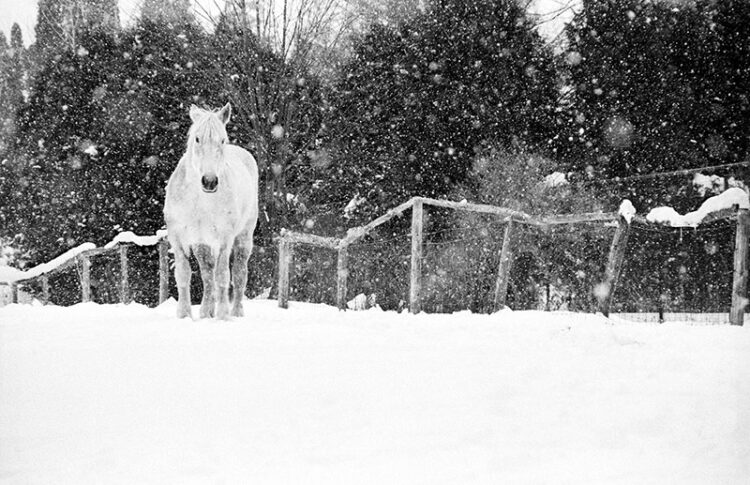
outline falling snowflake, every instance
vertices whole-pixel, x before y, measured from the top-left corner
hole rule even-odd
[[[272,127],[271,131],[271,135],[276,139],[280,139],[284,137],[284,132],[285,134],[284,128],[280,125],[277,124]]]
[[[567,64],[573,66],[580,64],[582,60],[582,57],[580,53],[575,51],[572,51],[567,54],[565,59]]]

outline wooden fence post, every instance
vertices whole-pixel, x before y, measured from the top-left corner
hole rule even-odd
[[[42,289],[42,303],[46,306],[49,302],[50,295],[49,286],[49,278],[47,274],[44,274],[40,277]]]
[[[604,280],[596,292],[599,300],[600,310],[603,315],[608,317],[613,297],[624,259],[629,233],[630,225],[624,217],[620,217],[618,225],[614,235],[610,249]]]
[[[495,288],[494,303],[494,311],[498,311],[506,306],[507,289],[512,265],[512,252],[511,243],[513,228],[513,221],[509,219],[504,232],[503,242],[500,255],[500,261],[498,267],[498,274]]]
[[[91,301],[91,292],[90,269],[91,264],[89,256],[82,252],[78,257],[79,265],[80,265],[79,276],[81,287],[82,302],[86,303]]]
[[[169,267],[168,250],[169,244],[167,238],[162,238],[158,244],[159,270],[159,304],[160,304],[167,300],[169,296]]]
[[[750,237],[750,211],[747,209],[739,209],[737,215],[737,225],[735,242],[734,263],[734,269],[732,291],[732,304],[730,312],[730,323],[733,325],[743,325],[745,309],[748,303],[747,296],[748,264],[748,244]]]
[[[17,304],[18,302],[18,287],[17,283],[11,281],[10,285],[11,299],[11,303],[13,303]]]
[[[119,290],[121,303],[126,304],[131,303],[131,296],[129,286],[129,281],[128,248],[128,244],[119,244],[120,268],[120,286]]]
[[[421,311],[422,275],[423,239],[423,201],[420,199],[415,199],[412,208],[412,221],[411,236],[412,240],[411,259],[410,292],[410,312],[415,315]]]
[[[278,305],[282,308],[288,308],[288,304],[290,288],[290,272],[294,248],[293,243],[282,238],[279,241],[279,262],[278,285]]]
[[[344,245],[338,249],[337,268],[337,294],[336,298],[337,306],[340,310],[346,310],[347,306],[346,296],[347,298],[348,266],[348,246]]]

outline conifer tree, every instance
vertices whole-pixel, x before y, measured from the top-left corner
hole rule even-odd
[[[26,56],[21,29],[18,24],[14,23],[11,29],[11,37],[9,46],[4,34],[0,31],[0,159],[10,145],[15,132],[15,124],[16,112],[21,106],[23,102],[23,92],[25,88],[26,68]]]
[[[557,94],[552,56],[534,30],[523,9],[514,0],[483,0],[475,2],[437,0],[430,3],[425,12],[398,26],[375,25],[355,44],[353,58],[344,66],[334,100],[335,116],[330,137],[339,162],[333,167],[344,186],[326,191],[353,197],[355,189],[371,204],[367,206],[368,213],[378,213],[414,195],[439,197],[447,195],[468,173],[478,152],[492,145],[528,144],[542,147],[551,136]]]
[[[611,207],[627,196],[641,212],[667,204],[682,213],[696,209],[713,192],[696,190],[692,185],[694,174],[684,170],[708,168],[705,174],[733,178],[748,185],[750,170],[736,162],[748,162],[748,131],[750,127],[750,59],[748,47],[750,12],[747,2],[724,2],[702,1],[682,3],[640,0],[587,1],[566,32],[571,46],[562,56],[570,70],[569,104],[565,105],[559,155],[578,175],[578,185],[590,185]],[[731,250],[732,236],[715,227],[688,237],[666,233],[637,233],[631,236],[629,257],[617,292],[626,296],[627,311],[656,311],[658,305],[670,304],[686,312],[691,304],[708,309],[726,293],[707,292],[706,277],[724,288],[731,261]]]
[[[47,259],[81,242],[90,241],[101,244],[112,238],[120,229],[152,234],[163,225],[162,208],[165,182],[184,151],[184,138],[190,123],[187,113],[191,103],[206,104],[212,86],[203,69],[208,63],[201,53],[206,51],[206,34],[197,26],[182,26],[177,30],[163,22],[146,21],[117,36],[100,29],[82,33],[78,49],[46,57],[34,81],[29,102],[21,111],[18,122],[18,140],[9,161],[13,166],[13,228],[23,230],[34,250],[33,261]]]
[[[8,74],[11,64],[10,48],[4,33],[0,30],[0,74],[0,104],[0,158],[5,151],[12,130],[13,114],[14,109],[11,97],[12,90]]]
[[[570,68],[570,103],[567,107],[564,130],[560,137],[561,155],[584,180],[611,179],[615,177],[632,177],[632,182],[602,188],[616,198],[630,196],[638,206],[647,207],[672,202],[682,210],[694,207],[696,194],[678,201],[670,194],[684,193],[685,179],[639,179],[642,175],[745,161],[748,156],[749,105],[746,96],[750,66],[747,43],[750,12],[746,2],[699,2],[677,6],[672,2],[654,2],[642,0],[608,0],[601,2],[586,2],[582,11],[568,28],[570,46],[564,57]],[[744,172],[734,170],[723,174],[744,177]]]

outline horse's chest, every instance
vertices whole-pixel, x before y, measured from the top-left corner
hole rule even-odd
[[[217,197],[196,202],[182,207],[182,214],[175,226],[175,231],[181,234],[182,240],[189,245],[199,244],[220,245],[228,239],[232,239],[241,232],[244,226],[242,218],[242,208],[236,204],[229,201],[222,200]]]
[[[225,203],[219,204],[203,203],[196,206],[193,220],[196,227],[202,230],[211,232],[218,231],[223,233],[228,231],[231,232],[234,228],[239,229],[240,223],[240,210],[235,204]]]
[[[168,229],[173,238],[186,246],[198,244],[208,244],[214,246],[220,246],[232,240],[250,227],[253,217],[257,217],[257,204],[254,212],[252,194],[239,188],[252,185],[241,177],[224,177],[215,193],[204,193],[197,182],[193,183],[187,180],[184,167],[182,171],[177,170],[168,184],[164,211]]]

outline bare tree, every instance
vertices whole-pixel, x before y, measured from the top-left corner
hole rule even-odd
[[[115,0],[40,0],[38,8],[38,16],[36,29],[37,45],[43,48],[56,47],[60,46],[71,51],[78,49],[80,42],[79,38],[82,31],[87,28],[101,28],[112,31],[117,31],[120,27],[119,11]]]
[[[258,160],[265,191],[263,202],[266,217],[288,224],[285,216],[291,217],[288,179],[293,170],[297,174],[313,161],[305,154],[315,152],[322,116],[322,98],[311,99],[319,95],[320,79],[333,74],[336,60],[340,57],[345,40],[357,16],[345,0],[227,0],[225,4],[204,4],[196,9],[197,16],[213,26],[219,39],[223,31],[230,35],[217,58],[217,71],[235,109],[235,115],[252,128],[250,145]]]

